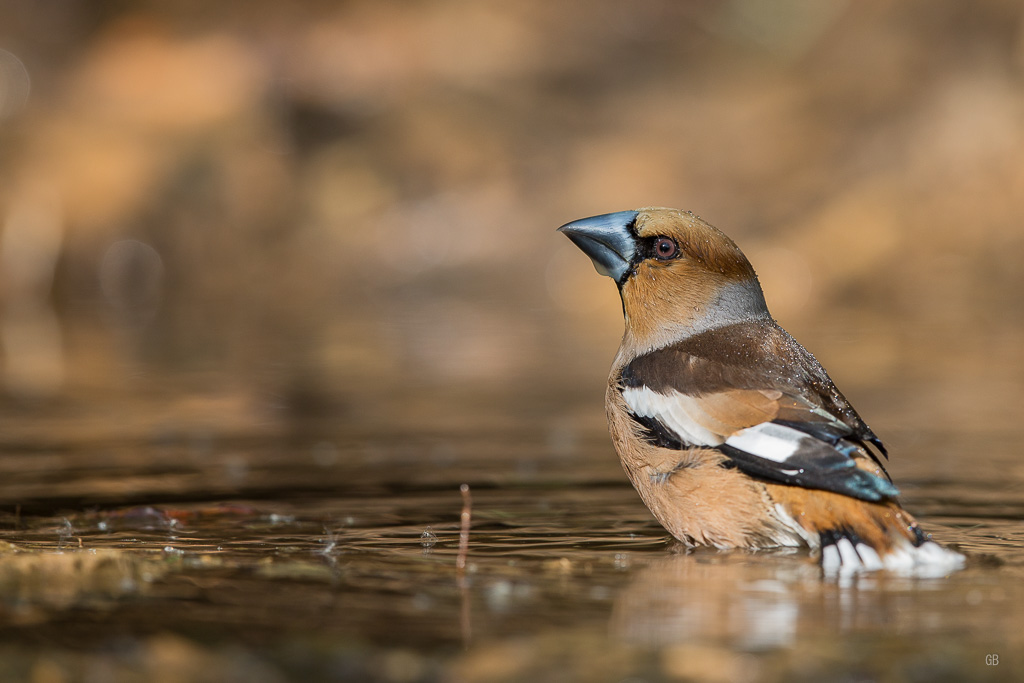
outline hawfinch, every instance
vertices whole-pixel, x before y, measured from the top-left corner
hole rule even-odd
[[[730,238],[692,213],[661,207],[601,215],[572,222],[558,228],[619,286],[626,328],[611,370],[606,395],[606,409],[611,435],[625,472],[654,516],[673,536],[685,544],[744,549],[810,547],[827,573],[883,569],[948,571],[961,567],[964,557],[931,541],[897,501],[898,492],[881,463],[885,446],[835,386],[823,367],[771,317],[753,266]]]

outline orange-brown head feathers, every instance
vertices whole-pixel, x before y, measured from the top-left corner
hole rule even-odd
[[[623,351],[629,356],[664,346],[697,333],[736,322],[770,318],[756,275],[748,260],[730,238],[692,213],[667,208],[647,208],[594,217],[570,223],[561,228],[594,262],[598,270],[616,280],[621,294],[626,322],[626,336]]]
[[[726,235],[691,212],[662,208],[638,209],[634,225],[635,234],[641,239],[666,236],[676,241],[686,258],[688,264],[704,270],[706,275],[741,282],[756,279],[755,272],[738,246]],[[671,261],[662,261],[667,266]]]

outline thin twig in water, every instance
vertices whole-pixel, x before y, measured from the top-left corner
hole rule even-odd
[[[465,575],[465,570],[468,551],[469,535],[471,519],[471,503],[470,488],[468,484],[461,484],[460,489],[463,501],[459,546],[456,562],[457,583],[460,594],[460,625],[464,647],[469,648],[472,636],[470,605],[469,594],[469,584]]]
[[[470,489],[468,484],[461,484],[460,491],[462,495],[463,505],[461,516],[461,526],[459,542],[459,548],[456,563],[456,568],[459,575],[464,574],[468,552],[469,534],[471,518],[471,507],[472,503],[470,493]]]

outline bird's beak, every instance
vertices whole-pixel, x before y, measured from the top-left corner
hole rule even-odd
[[[568,223],[560,227],[558,231],[563,233],[591,259],[598,273],[608,276],[619,283],[628,272],[636,251],[636,241],[630,228],[638,215],[638,211],[624,211],[595,216]]]

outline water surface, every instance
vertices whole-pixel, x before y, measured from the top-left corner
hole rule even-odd
[[[173,438],[61,447],[43,454],[10,445],[0,461],[7,471],[8,489],[21,503],[3,510],[0,567],[0,611],[3,635],[1,675],[26,676],[49,670],[68,680],[136,680],[168,672],[200,680],[278,680],[311,676],[340,680],[975,680],[1012,680],[1022,643],[1024,500],[1019,478],[1006,477],[1011,443],[992,438],[986,459],[961,480],[899,471],[906,503],[936,540],[955,545],[970,556],[967,569],[944,578],[913,578],[879,574],[830,580],[802,552],[732,553],[684,549],[666,536],[625,481],[598,422],[586,427],[491,431],[398,429],[384,436],[313,428],[307,438],[211,438],[201,446]],[[472,522],[466,573],[456,570],[463,482],[471,484]]]

